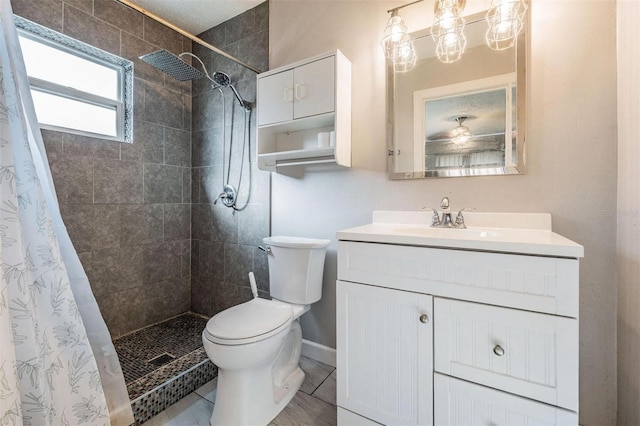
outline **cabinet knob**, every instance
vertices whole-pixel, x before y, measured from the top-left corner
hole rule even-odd
[[[427,323],[429,320],[429,318],[427,314],[421,314],[419,318],[420,322],[425,323]]]
[[[505,353],[505,351],[503,347],[499,345],[496,345],[493,349],[494,354],[498,356],[503,356]]]

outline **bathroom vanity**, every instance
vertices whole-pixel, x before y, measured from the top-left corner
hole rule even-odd
[[[464,213],[467,229],[431,228],[431,214],[423,212],[391,212],[375,211],[372,224],[338,232],[337,331],[337,396],[339,424],[409,424],[413,425],[506,424],[578,424],[579,258],[583,257],[583,247],[551,231],[551,217],[547,214]]]

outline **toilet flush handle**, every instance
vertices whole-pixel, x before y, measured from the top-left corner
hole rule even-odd
[[[264,245],[266,246],[258,246],[259,249],[267,253],[267,254],[271,252],[271,247],[268,245]]]

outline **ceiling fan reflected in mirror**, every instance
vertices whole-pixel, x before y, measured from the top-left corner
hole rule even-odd
[[[457,145],[461,145],[471,140],[471,135],[470,131],[468,127],[463,125],[466,120],[470,118],[470,116],[459,116],[454,118],[458,125],[451,133],[451,137],[450,138],[453,143]]]

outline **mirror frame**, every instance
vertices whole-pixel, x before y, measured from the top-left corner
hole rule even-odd
[[[394,133],[396,123],[394,107],[395,91],[395,78],[393,64],[386,59],[386,113],[387,117],[386,128],[387,152],[387,163],[388,179],[397,180],[442,177],[485,176],[494,175],[515,175],[526,174],[527,117],[528,109],[528,89],[527,69],[529,65],[530,18],[531,2],[528,2],[528,8],[524,20],[524,28],[518,37],[516,54],[517,120],[517,162],[515,166],[496,167],[472,169],[466,168],[461,168],[453,170],[423,170],[403,171],[399,172],[395,170],[396,151]],[[467,25],[485,20],[486,11],[464,17]],[[411,33],[412,40],[424,37],[431,37],[431,28],[427,28]],[[413,127],[413,115],[409,119]]]

